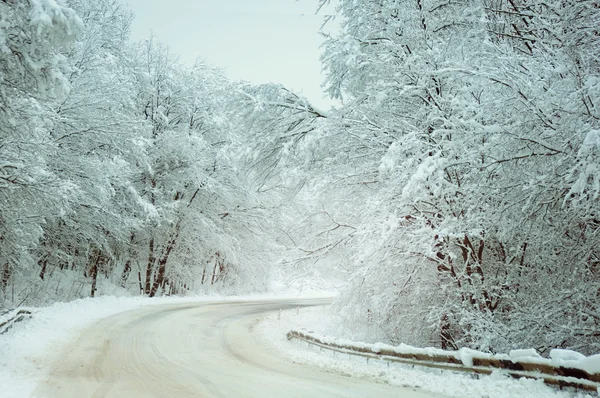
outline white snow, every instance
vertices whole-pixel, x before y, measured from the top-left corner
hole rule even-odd
[[[584,355],[575,351],[563,349],[552,349],[549,355],[553,362],[568,361],[578,361],[584,359],[585,357]]]
[[[596,354],[579,360],[577,366],[579,368],[591,374],[596,373],[600,373],[600,354]]]
[[[462,347],[457,353],[458,357],[462,362],[465,366],[473,366],[473,359],[474,357],[478,352],[468,348]]]
[[[152,303],[165,302],[161,299],[152,301],[140,298],[128,298],[100,297],[102,298],[78,300],[67,303],[58,303],[49,307],[37,309],[33,318],[20,323],[0,337],[0,383],[3,387],[2,396],[9,398],[26,397],[30,396],[35,387],[44,376],[45,372],[49,366],[46,360],[80,330],[94,321],[110,315],[132,309]]]
[[[291,329],[303,330],[307,333],[323,333],[327,328],[327,318],[323,307],[288,310],[273,314],[257,326],[257,330],[290,360],[334,370],[353,377],[371,377],[390,384],[418,389],[450,396],[470,398],[492,397],[496,398],[524,396],[533,398],[552,397],[560,398],[575,397],[582,398],[591,396],[586,394],[561,391],[548,387],[538,380],[510,378],[500,372],[476,380],[470,375],[451,372],[372,360],[367,364],[364,358],[354,357],[319,349],[296,340],[288,341],[286,335]],[[29,397],[40,381],[44,379],[51,365],[49,361],[62,347],[95,321],[111,315],[144,306],[168,303],[252,300],[268,298],[268,296],[223,297],[209,296],[204,297],[147,299],[139,297],[129,298],[106,297],[78,300],[68,303],[58,303],[46,308],[35,309],[33,318],[20,323],[0,337],[0,382],[3,398]],[[551,359],[540,358],[534,350],[515,350],[509,355],[512,360],[538,360],[571,366],[575,364],[591,373],[600,372],[600,355],[585,357],[575,352],[564,350],[552,350]],[[375,353],[391,349],[397,352],[437,355],[449,353],[435,348],[420,348],[403,345],[395,347],[384,344],[358,343]],[[491,355],[463,348],[453,354],[467,365],[476,356]],[[324,340],[342,344],[350,341],[323,337]],[[328,297],[328,294],[313,293],[310,297]],[[278,298],[290,298],[279,294]]]
[[[536,360],[542,358],[536,350],[531,348],[532,349],[520,349],[510,350],[509,355],[510,359],[514,362],[522,362],[523,360],[527,361],[532,359]]]
[[[50,359],[84,329],[100,319],[119,313],[145,306],[169,303],[259,300],[270,298],[290,299],[298,296],[280,295],[231,296],[225,297],[221,296],[149,298],[141,297],[104,297],[81,299],[66,303],[57,303],[48,307],[34,309],[34,317],[17,324],[6,333],[0,336],[0,398],[17,398],[30,397],[39,382],[44,379],[51,366]],[[331,297],[330,293],[313,292],[302,296],[309,298]],[[7,319],[12,312],[2,317]]]
[[[371,360],[367,363],[365,358],[348,355],[320,349],[301,341],[294,339],[288,341],[286,335],[291,330],[298,330],[317,336],[320,340],[340,344],[349,344],[349,340],[342,340],[321,336],[328,327],[327,315],[322,306],[296,311],[283,311],[279,317],[275,314],[270,316],[258,326],[257,330],[281,352],[291,360],[338,371],[353,377],[372,377],[392,385],[407,386],[452,397],[471,398],[493,397],[498,398],[530,397],[535,398],[575,398],[592,397],[588,393],[560,391],[545,385],[542,380],[524,379],[513,379],[499,371],[489,376],[475,376],[451,371],[434,369],[376,360]],[[368,348],[374,353],[391,349],[397,352],[436,355],[447,352],[434,348],[420,348],[403,345],[396,347],[378,343],[372,344],[351,342],[353,345]],[[494,357],[500,359],[509,359],[509,355],[492,355],[464,348],[452,353],[467,366],[471,365],[474,357]],[[512,355],[520,361],[543,360],[550,362],[550,359],[536,358],[532,350],[514,350]],[[590,369],[600,364],[600,356],[585,358],[590,364]],[[554,361],[575,356],[558,353]]]
[[[41,35],[44,31],[46,27],[50,27],[55,24],[62,26],[64,28],[67,35],[71,35],[75,32],[79,31],[83,26],[83,22],[81,20],[72,9],[66,7],[62,7],[53,0],[32,0],[30,13],[31,25],[37,28],[37,34]]]
[[[21,307],[23,308],[9,310],[7,311],[0,312],[0,325],[2,325],[6,322],[14,318],[21,310],[32,311],[34,310],[30,308],[25,308]]]

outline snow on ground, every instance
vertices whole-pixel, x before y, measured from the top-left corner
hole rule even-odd
[[[288,341],[285,334],[292,329],[324,334],[328,328],[326,307],[311,307],[272,313],[256,329],[283,354],[294,361],[306,363],[340,372],[350,376],[375,378],[393,385],[406,386],[444,395],[468,398],[499,398],[508,397],[554,398],[593,397],[589,394],[560,391],[546,386],[541,381],[525,379],[514,380],[499,373],[477,379],[465,374],[391,363],[389,367],[386,362],[370,361],[368,365],[364,358],[348,356],[319,349],[296,340]],[[239,301],[261,299],[292,298],[284,295],[272,296],[257,296],[231,297],[212,296],[179,298],[160,298],[152,299],[137,297],[122,298],[110,297],[77,300],[69,303],[58,303],[49,307],[34,309],[33,318],[19,323],[5,334],[0,336],[0,384],[3,398],[13,398],[29,397],[39,382],[44,379],[51,365],[50,361],[58,351],[84,329],[100,319],[143,306],[187,302]],[[561,360],[579,359],[563,353],[558,352],[554,355]],[[303,297],[327,297],[331,295],[314,293]]]
[[[81,299],[66,303],[59,303],[43,308],[31,308],[34,312],[33,317],[17,324],[6,333],[0,336],[0,394],[1,398],[17,398],[30,397],[39,382],[45,378],[52,365],[51,361],[60,349],[77,337],[82,330],[103,318],[119,313],[135,309],[143,306],[173,303],[195,302],[240,301],[281,298],[282,299],[296,298],[296,296],[272,295],[256,295],[242,297],[230,296],[226,297],[216,296],[169,298],[117,297],[104,297]],[[330,297],[332,294],[312,292],[302,296],[313,298]]]
[[[0,383],[4,397],[29,397],[50,366],[48,362],[59,349],[76,337],[78,332],[95,321],[114,314],[137,308],[144,305],[164,303],[174,301],[178,299],[161,299],[151,300],[138,297],[121,298],[111,297],[101,297],[93,299],[81,299],[66,303],[57,303],[48,307],[35,309],[32,319],[26,320],[17,324],[5,334],[0,336]]]
[[[328,315],[325,307],[314,307],[280,312],[282,313],[269,315],[257,328],[282,354],[294,361],[305,363],[341,372],[353,377],[371,377],[393,385],[416,388],[435,393],[464,398],[509,398],[520,397],[543,398],[592,398],[590,394],[584,392],[560,391],[544,384],[542,380],[522,379],[513,379],[500,372],[478,378],[474,375],[395,363],[390,363],[371,360],[367,363],[365,358],[352,356],[321,349],[298,340],[287,341],[286,333],[293,329],[324,335],[328,328]]]

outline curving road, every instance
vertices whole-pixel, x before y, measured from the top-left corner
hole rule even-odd
[[[103,319],[85,331],[63,351],[45,382],[39,385],[33,396],[37,398],[136,397],[325,397],[395,397],[416,398],[435,397],[429,394],[387,385],[364,379],[357,379],[295,363],[281,356],[251,331],[264,314],[281,308],[325,304],[324,300],[274,300],[268,301],[180,304],[153,306],[126,312]]]

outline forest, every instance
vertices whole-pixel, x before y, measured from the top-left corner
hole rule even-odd
[[[600,351],[600,0],[318,0],[314,7],[333,6],[340,29],[334,34],[323,33],[322,61],[326,92],[342,105],[323,111],[282,85],[230,81],[219,68],[200,61],[188,68],[155,37],[137,43],[129,37],[133,14],[118,0],[0,0],[0,308],[42,305],[96,295],[173,295],[207,293],[234,294],[269,292],[275,284],[288,287],[317,286],[341,291],[331,310],[339,318],[337,336],[451,349],[465,347],[494,352],[532,346],[543,354],[556,347],[592,354]]]

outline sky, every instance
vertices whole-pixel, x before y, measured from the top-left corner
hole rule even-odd
[[[191,66],[198,58],[223,69],[230,79],[250,81],[257,84],[271,82],[279,83],[308,98],[311,103],[320,108],[329,108],[334,102],[323,98],[321,85],[324,79],[319,58],[321,51],[319,47],[323,40],[318,33],[323,21],[323,14],[315,15],[318,0],[122,0],[132,9],[136,16],[132,25],[133,40],[145,39],[152,33],[157,39],[170,47],[183,64]]]

